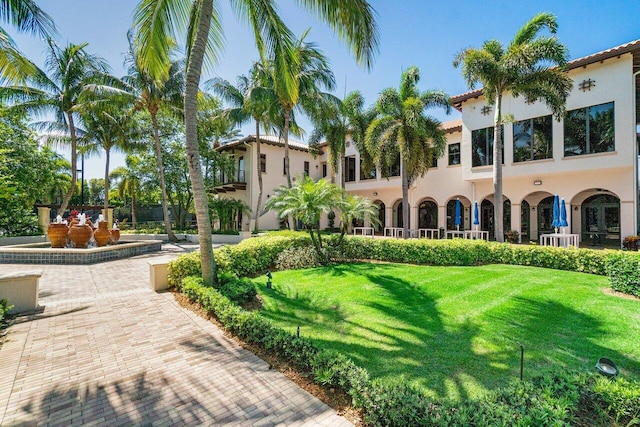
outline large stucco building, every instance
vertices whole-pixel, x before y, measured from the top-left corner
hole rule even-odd
[[[551,231],[552,198],[556,193],[567,201],[569,232],[579,234],[582,240],[616,245],[626,236],[638,234],[638,145],[640,93],[640,39],[626,44],[571,61],[566,68],[575,85],[567,101],[567,114],[558,122],[542,102],[527,103],[521,98],[503,98],[503,113],[514,119],[503,126],[504,144],[503,188],[505,204],[505,230],[517,230],[523,241],[536,240],[540,234]],[[492,131],[494,113],[479,89],[452,97],[453,104],[462,114],[461,120],[444,123],[448,144],[445,154],[427,174],[412,183],[409,192],[410,220],[409,228],[454,228],[452,219],[455,201],[459,199],[464,207],[463,228],[471,228],[473,202],[477,201],[480,208],[480,228],[493,234]],[[359,168],[360,157],[354,144],[347,143],[345,166],[346,191],[368,197],[380,207],[380,221],[386,226],[402,226],[401,184],[399,177],[363,176]],[[247,204],[254,207],[257,196],[255,137],[248,137],[220,148],[235,155],[246,177],[246,187],[223,195],[243,198]],[[263,171],[265,199],[279,185],[284,184],[282,142],[270,136],[262,145],[267,167]],[[327,152],[313,158],[304,144],[293,142],[291,146],[291,174],[306,172],[315,179],[331,174],[326,167]],[[260,228],[279,228],[275,213],[265,213],[260,220]],[[246,229],[251,225],[248,219],[241,225]]]

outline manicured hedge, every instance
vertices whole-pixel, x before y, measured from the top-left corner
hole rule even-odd
[[[611,286],[614,290],[634,295],[640,297],[640,257],[638,252],[629,252],[617,251],[609,256],[607,260],[607,264],[606,273],[610,280]]]

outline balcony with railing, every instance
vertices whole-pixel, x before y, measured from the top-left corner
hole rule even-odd
[[[245,170],[238,170],[231,174],[220,172],[216,177],[216,183],[213,190],[216,193],[222,193],[240,191],[246,190],[246,175]]]

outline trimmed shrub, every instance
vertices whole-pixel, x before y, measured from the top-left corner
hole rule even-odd
[[[280,270],[299,269],[317,267],[322,265],[322,263],[315,248],[311,246],[306,247],[288,248],[282,251],[278,256],[275,263],[275,269]]]
[[[0,299],[0,325],[1,325],[9,310],[13,309],[13,305],[9,305],[8,300],[6,299]]]
[[[612,289],[637,296],[640,296],[640,255],[634,252],[612,251],[607,259],[606,272],[609,278]]]

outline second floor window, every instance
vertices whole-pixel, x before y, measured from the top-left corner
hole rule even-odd
[[[373,167],[369,174],[366,174],[364,169],[363,168],[363,163],[361,159],[360,162],[360,180],[376,179],[376,169],[374,168]]]
[[[552,132],[552,115],[529,119],[517,122],[513,124],[513,150],[514,162],[521,162],[533,160],[548,159],[553,157]]]
[[[460,163],[460,143],[454,143],[456,144],[452,144],[448,145],[448,165],[450,166],[455,165],[459,165]]]
[[[262,173],[266,173],[266,154],[260,154],[260,168]]]
[[[352,182],[356,180],[356,161],[355,157],[351,156],[345,158],[345,181],[348,182]]]
[[[614,102],[568,111],[564,120],[564,156],[571,156],[614,151],[615,147],[614,106]]]
[[[472,131],[472,167],[491,165],[493,164],[493,151],[494,127],[489,127]],[[503,164],[504,162],[504,126],[501,125],[501,137]]]
[[[304,174],[308,176],[309,175],[309,171],[310,165],[308,161],[304,161]]]

